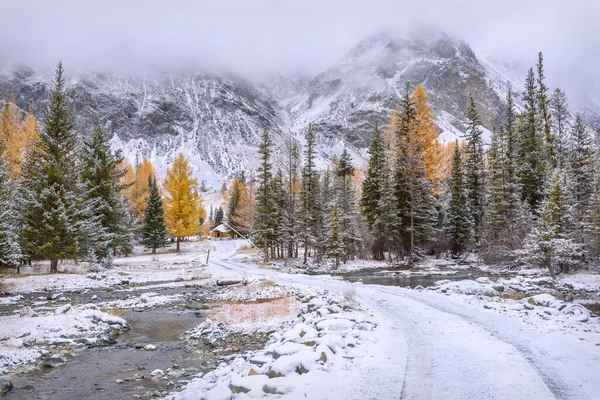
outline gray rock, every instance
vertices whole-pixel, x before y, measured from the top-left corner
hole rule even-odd
[[[54,368],[64,364],[67,362],[63,358],[54,356],[56,357],[51,357],[44,360],[43,359],[42,365],[43,367]]]
[[[9,380],[1,380],[0,383],[0,396],[5,396],[13,389],[13,385],[11,381]]]

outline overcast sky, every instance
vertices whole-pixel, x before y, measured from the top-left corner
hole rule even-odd
[[[50,66],[62,59],[67,67],[201,66],[224,66],[241,71],[280,70],[302,71],[312,75],[332,64],[362,38],[380,28],[406,25],[410,21],[427,22],[469,42],[477,54],[533,65],[538,50],[545,51],[548,78],[560,81],[575,74],[580,82],[572,85],[585,85],[587,79],[595,79],[600,53],[600,1],[596,0],[461,0],[422,0],[418,1],[390,0],[154,0],[0,0],[0,61],[22,62],[40,66]]]

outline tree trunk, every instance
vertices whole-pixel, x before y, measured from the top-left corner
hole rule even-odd
[[[152,254],[156,254],[156,246],[153,246],[152,249]]]
[[[264,247],[263,251],[264,255],[264,261],[266,264],[268,257],[268,249],[267,236],[268,235],[264,234]]]
[[[58,271],[58,259],[53,259],[51,260],[50,273],[57,273]]]
[[[177,237],[176,242],[176,252],[179,253],[180,251],[180,237]]]

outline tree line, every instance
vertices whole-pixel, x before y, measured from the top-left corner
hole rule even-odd
[[[552,275],[597,263],[600,256],[600,176],[598,170],[599,143],[593,129],[585,125],[581,117],[570,112],[565,92],[557,88],[550,95],[544,73],[543,56],[540,52],[536,67],[529,69],[522,94],[516,94],[510,87],[504,105],[502,125],[491,127],[491,143],[485,143],[479,109],[473,96],[468,96],[465,117],[464,137],[454,143],[443,144],[438,139],[438,132],[423,86],[406,84],[398,108],[384,130],[375,125],[370,146],[368,166],[359,171],[353,164],[347,148],[324,170],[318,170],[315,134],[309,127],[304,148],[290,138],[275,150],[271,136],[265,130],[259,148],[260,164],[254,181],[257,185],[250,229],[255,244],[263,249],[265,257],[303,258],[304,263],[321,261],[328,256],[336,264],[356,258],[413,262],[428,254],[439,256],[445,253],[457,258],[475,251],[487,264],[525,264],[548,269]],[[520,108],[515,105],[515,95],[520,97]]]
[[[135,243],[140,242],[155,251],[175,239],[178,251],[181,238],[201,233],[206,216],[196,180],[192,175],[192,169],[181,153],[176,157],[160,187],[150,161],[145,159],[133,169],[119,153],[111,150],[108,136],[100,125],[86,138],[79,135],[75,128],[73,108],[66,91],[62,65],[59,63],[41,128],[29,112],[22,117],[13,100],[5,104],[0,121],[0,266],[18,268],[22,265],[37,260],[50,260],[50,272],[57,272],[59,260],[70,259],[109,264],[114,255],[131,253]]]

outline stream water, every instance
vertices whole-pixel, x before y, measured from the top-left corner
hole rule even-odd
[[[203,362],[196,353],[186,351],[179,337],[182,333],[195,327],[205,319],[205,312],[199,310],[198,304],[188,299],[184,302],[172,305],[168,308],[144,309],[140,311],[125,311],[121,316],[127,320],[132,329],[116,338],[117,344],[108,347],[86,348],[73,351],[67,358],[66,364],[51,368],[44,368],[30,372],[9,376],[14,388],[6,398],[23,400],[88,399],[132,399],[134,395],[151,394],[153,398],[170,389],[181,380],[187,379],[181,375],[181,370],[198,371]],[[138,295],[142,292],[111,292],[98,291],[99,301],[113,300],[133,295]],[[157,346],[155,351],[147,351],[136,349],[136,344],[151,344]],[[73,303],[84,302],[82,295],[74,293],[66,293]],[[151,377],[151,372],[157,369],[163,370],[167,378]],[[182,288],[160,290],[160,294],[182,293]],[[168,368],[174,369],[170,376],[167,372]],[[87,298],[95,293],[87,293]]]

